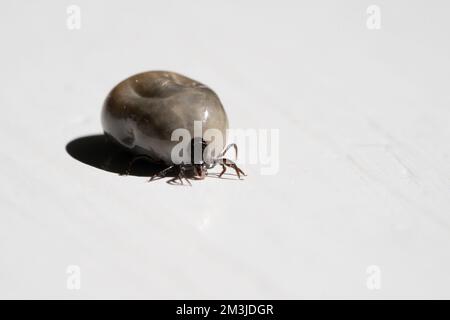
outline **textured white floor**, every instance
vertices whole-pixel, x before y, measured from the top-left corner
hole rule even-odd
[[[450,298],[450,26],[448,1],[193,1],[10,1],[3,2],[0,14],[0,109],[0,298],[424,298]],[[117,82],[139,71],[165,69],[180,72],[210,85],[221,97],[233,128],[280,129],[280,169],[277,175],[262,176],[258,165],[243,165],[249,176],[243,181],[210,179],[194,183],[193,188],[168,186],[165,182],[147,183],[144,177],[122,177],[78,162],[65,151],[66,144],[79,137],[101,133],[99,114],[104,97]],[[66,28],[66,7],[72,3],[81,7],[82,29],[70,31]],[[366,8],[373,3],[381,8],[381,30],[368,30]],[[81,290],[67,289],[67,266],[78,265],[81,271]],[[369,291],[367,267],[377,265],[382,287]]]

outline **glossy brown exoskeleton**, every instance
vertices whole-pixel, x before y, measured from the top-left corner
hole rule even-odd
[[[185,129],[194,137],[191,142],[191,150],[198,148],[203,151],[208,147],[224,146],[228,127],[228,119],[225,111],[217,95],[208,87],[196,81],[176,73],[164,71],[150,71],[131,76],[114,87],[105,100],[102,111],[102,123],[105,134],[140,157],[146,157],[152,161],[164,164],[168,167],[151,178],[162,177],[172,170],[177,171],[172,181],[185,179],[190,183],[187,178],[203,179],[207,174],[207,170],[217,165],[221,165],[223,169],[220,177],[226,170],[226,166],[234,169],[239,178],[243,172],[232,160],[224,158],[225,153],[232,147],[237,151],[237,147],[234,143],[229,145],[212,158],[205,159],[202,152],[200,160],[191,152],[190,160],[182,163],[174,163],[172,156],[172,150],[179,141],[173,141],[172,134],[176,129]],[[202,135],[209,129],[214,129],[219,131],[223,137],[222,141],[207,141]],[[195,137],[194,126],[195,121],[200,122],[202,129],[201,137]]]

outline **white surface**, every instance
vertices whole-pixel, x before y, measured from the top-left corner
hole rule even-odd
[[[2,146],[0,153],[0,298],[450,298],[450,90],[449,3],[442,1],[204,1],[120,1],[4,1],[0,13],[1,63],[0,88]],[[137,72],[156,69],[174,70],[208,84],[218,93],[227,110],[232,128],[280,128],[280,172],[272,176],[261,176],[259,166],[243,165],[249,175],[244,181],[209,179],[191,187],[172,187],[163,182],[147,183],[143,177],[123,177],[82,164],[66,153],[65,145],[75,138],[101,132],[99,114],[104,97],[117,82]],[[82,11],[82,30],[69,31],[66,27],[66,6],[77,3]],[[366,8],[373,3],[381,6],[381,30],[366,29]],[[78,265],[81,269],[81,290],[66,289],[67,265]],[[368,290],[366,267],[377,264],[381,270],[381,290]]]

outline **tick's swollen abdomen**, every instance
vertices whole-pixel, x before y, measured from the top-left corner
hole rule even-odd
[[[179,141],[171,141],[172,132],[180,128],[187,129],[194,138],[194,121],[202,121],[202,134],[209,129],[218,129],[222,134],[224,139],[221,143],[225,146],[226,131],[228,127],[228,120],[224,109],[217,95],[208,87],[196,81],[176,73],[161,71],[151,71],[131,76],[114,87],[105,100],[102,111],[102,124],[105,133],[123,146],[137,153],[146,154],[158,161],[164,162],[168,164],[172,163],[171,156],[172,149]]]

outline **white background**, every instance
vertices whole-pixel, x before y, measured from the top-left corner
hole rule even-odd
[[[3,1],[0,13],[0,138],[0,298],[450,298],[450,84],[449,1],[134,1],[10,1]],[[244,181],[210,179],[193,183],[193,187],[173,187],[162,181],[147,184],[145,177],[121,176],[89,166],[72,158],[65,149],[70,140],[102,132],[99,116],[104,97],[115,84],[134,73],[158,69],[177,71],[211,86],[221,98],[233,128],[280,129],[279,173],[268,176],[260,175],[261,165],[242,165],[248,176]],[[66,9],[71,3],[81,7],[81,30],[68,30]],[[366,7],[374,4],[381,8],[381,30],[368,30]],[[68,290],[66,267],[74,264],[81,268],[81,290]],[[369,291],[367,268],[375,264],[381,271],[381,289]]]

